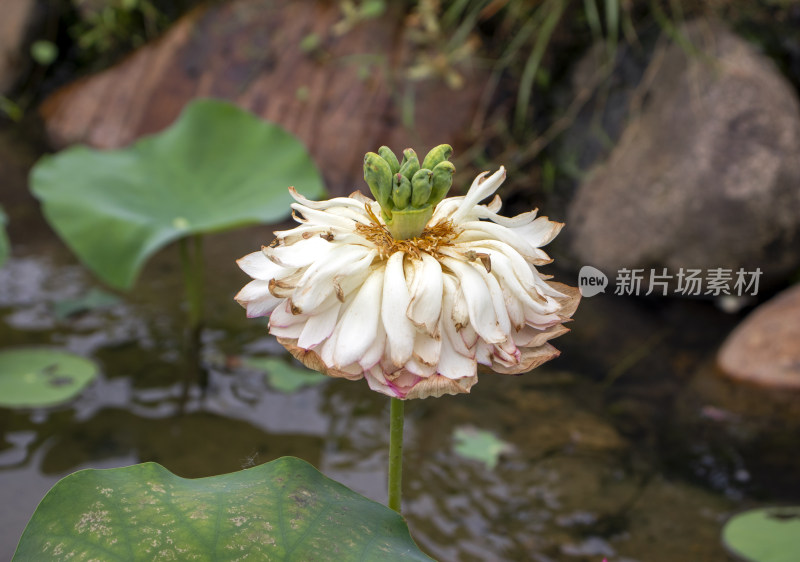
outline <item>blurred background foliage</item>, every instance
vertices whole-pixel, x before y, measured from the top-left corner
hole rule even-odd
[[[581,115],[589,112],[589,131],[599,146],[611,149],[615,139],[603,123],[603,115],[619,88],[631,85],[631,74],[640,74],[658,38],[664,34],[690,51],[692,47],[680,33],[682,22],[698,17],[719,18],[772,58],[795,87],[800,87],[800,5],[797,0],[715,0],[707,2],[688,0],[428,0],[391,2],[384,0],[344,0],[331,2],[341,14],[337,22],[323,31],[313,30],[302,39],[298,48],[321,62],[331,62],[325,45],[389,11],[401,21],[407,43],[400,68],[394,66],[388,78],[405,126],[413,130],[417,84],[439,80],[455,92],[470,86],[466,67],[477,67],[489,72],[481,85],[480,105],[471,125],[469,148],[456,154],[457,159],[480,168],[490,161],[506,163],[512,183],[506,190],[515,193],[514,178],[541,193],[551,194],[561,185],[567,194],[586,171],[575,154],[553,149],[554,143]],[[31,60],[14,82],[14,87],[0,93],[0,118],[19,121],[51,93],[77,78],[110,67],[136,48],[161,36],[181,15],[208,3],[197,0],[51,0],[37,3],[37,17],[26,38]],[[575,89],[569,82],[576,62],[594,44],[594,68]],[[364,78],[378,65],[387,65],[367,52],[346,62],[359,65]],[[309,97],[308,88],[299,88],[297,98]],[[226,4],[226,0],[213,0],[214,5]]]
[[[465,84],[458,66],[466,61],[491,69],[491,78],[486,85],[485,102],[507,102],[503,123],[491,121],[499,140],[518,145],[547,132],[547,104],[538,103],[532,111],[530,101],[553,93],[574,60],[595,42],[606,45],[593,89],[605,86],[621,48],[642,52],[663,31],[680,43],[679,26],[685,21],[698,16],[721,18],[775,59],[796,85],[800,83],[800,50],[797,30],[800,23],[800,2],[796,0],[713,0],[705,3],[694,0],[422,0],[391,2],[384,0],[341,0],[336,2],[342,18],[326,31],[333,36],[343,36],[359,24],[383,15],[388,5],[401,6],[400,13],[416,52],[399,79],[415,81],[438,78],[456,91]],[[32,60],[47,70],[33,68],[18,80],[12,96],[27,101],[26,107],[77,76],[108,67],[135,48],[160,36],[179,16],[207,2],[200,0],[52,0],[38,3],[39,17],[28,38]],[[319,34],[311,33],[300,47],[311,52],[321,44]],[[216,4],[224,4],[228,0],[212,0]],[[568,126],[564,123],[557,123],[558,130]],[[527,159],[536,150],[528,148]]]

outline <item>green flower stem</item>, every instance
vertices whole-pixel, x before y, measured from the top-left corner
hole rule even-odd
[[[184,278],[184,284],[189,307],[188,314],[188,326],[191,332],[200,329],[203,323],[203,293],[204,287],[202,239],[202,235],[195,235],[188,238],[181,238],[180,243],[181,262]]]
[[[404,401],[396,398],[391,398],[390,423],[390,445],[389,462],[388,485],[388,507],[400,513],[401,509],[402,491],[402,454],[403,438],[404,416]]]
[[[198,235],[180,239],[180,247],[181,263],[184,276],[185,292],[188,303],[187,324],[185,346],[186,372],[181,401],[181,408],[188,402],[190,383],[197,382],[204,389],[207,385],[207,379],[206,374],[201,367],[200,355],[201,351],[201,340],[204,318],[203,293],[204,293],[203,256],[202,236]]]

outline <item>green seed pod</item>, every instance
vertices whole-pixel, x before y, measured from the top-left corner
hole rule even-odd
[[[392,150],[386,146],[381,146],[378,150],[378,154],[388,163],[392,174],[397,174],[400,168],[400,164],[396,156]]]
[[[396,208],[400,210],[405,209],[408,207],[411,197],[412,189],[410,180],[400,173],[393,175],[392,186],[392,199]]]
[[[392,237],[397,240],[409,239],[419,237],[430,220],[433,213],[433,207],[427,205],[419,209],[408,209],[401,211],[396,211],[393,215],[392,221],[387,222],[387,227]]]
[[[375,153],[370,152],[365,155],[364,164],[364,178],[368,185],[373,195],[384,211],[390,210],[389,204],[392,191],[392,172],[389,164],[382,157]]]
[[[417,208],[427,204],[432,191],[432,171],[427,169],[419,169],[414,175],[411,181],[411,186],[412,190],[411,195],[411,203],[412,207]]]
[[[449,161],[444,161],[435,166],[432,172],[432,189],[429,201],[430,205],[435,205],[444,199],[452,184],[453,176],[456,167]]]
[[[408,148],[403,151],[404,157],[400,167],[399,172],[410,181],[415,173],[420,169],[419,159],[413,149]]]
[[[452,154],[453,150],[451,146],[447,144],[443,144],[435,147],[427,153],[420,168],[433,170],[437,165],[449,159]]]
[[[418,158],[416,152],[411,148],[407,148],[403,150],[403,158],[401,162],[401,166],[406,163],[406,162],[412,158],[416,158],[418,161]]]

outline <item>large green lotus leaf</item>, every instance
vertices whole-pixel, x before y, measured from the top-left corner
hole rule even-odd
[[[303,145],[279,126],[265,122],[232,104],[215,100],[197,100],[188,105],[174,124],[159,134],[142,139],[126,149],[103,151],[77,146],[40,160],[31,172],[32,191],[41,200],[46,218],[61,237],[86,265],[111,286],[122,289],[130,288],[147,259],[166,244],[188,235],[214,232],[251,224],[275,222],[289,215],[291,199],[287,188],[292,185],[311,198],[323,194],[323,181]]]
[[[292,457],[284,457],[260,466],[230,474],[197,479],[182,479],[156,463],[146,463],[123,468],[79,471],[58,482],[43,499],[23,533],[14,560],[128,561],[175,560],[217,561],[240,560],[267,561],[350,561],[431,560],[418,549],[400,515],[324,476],[308,463]]]
[[[30,348],[0,351],[0,406],[9,407],[38,407],[55,405],[69,400],[81,392],[99,374],[96,365],[88,359],[68,353],[55,350]]]
[[[5,229],[5,225],[7,221],[7,218],[1,206],[0,208],[0,265],[1,267],[6,260],[10,252],[10,245]]]
[[[736,515],[727,522],[722,532],[723,544],[734,555],[749,562],[796,562],[800,557],[800,506],[778,507],[755,509]]]

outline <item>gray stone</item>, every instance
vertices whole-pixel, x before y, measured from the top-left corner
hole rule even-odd
[[[591,264],[612,275],[621,268],[667,268],[673,275],[681,268],[762,269],[761,286],[777,285],[800,265],[800,110],[794,91],[769,60],[720,24],[704,20],[688,23],[682,30],[687,42],[671,43],[655,51],[642,81],[643,96],[636,95],[628,124],[606,162],[595,168],[579,188],[569,208],[567,233],[572,253],[583,264]]]

